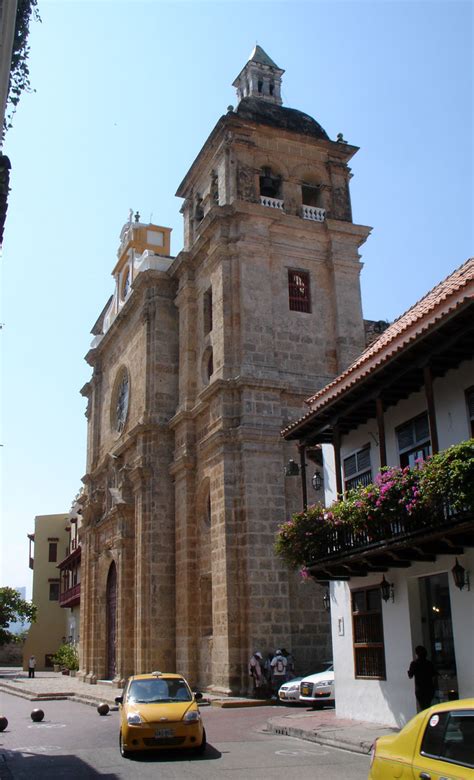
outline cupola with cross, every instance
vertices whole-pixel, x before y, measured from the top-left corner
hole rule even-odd
[[[256,45],[250,56],[248,61],[233,83],[233,85],[237,90],[237,94],[239,101],[246,97],[257,97],[271,103],[282,105],[281,92],[281,80],[284,70],[279,68],[260,46]]]

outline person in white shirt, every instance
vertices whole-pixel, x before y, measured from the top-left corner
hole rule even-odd
[[[274,697],[277,697],[278,691],[280,687],[286,680],[286,674],[287,660],[283,655],[281,650],[276,650],[275,654],[271,662],[272,676],[272,692]]]
[[[31,655],[28,661],[28,677],[30,678],[34,678],[35,676],[36,659],[34,655]]]

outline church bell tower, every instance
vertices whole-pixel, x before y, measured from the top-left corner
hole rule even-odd
[[[303,585],[274,554],[275,534],[280,523],[301,506],[300,481],[285,479],[284,464],[296,454],[280,436],[282,428],[305,411],[304,400],[342,371],[365,347],[359,280],[361,265],[358,251],[371,229],[352,222],[348,163],[358,149],[342,140],[332,141],[319,123],[305,113],[282,106],[281,79],[284,72],[258,45],[234,82],[239,103],[219,119],[176,193],[183,199],[184,247],[170,269],[178,284],[179,340],[179,397],[177,411],[171,423],[176,438],[172,472],[175,482],[177,623],[177,668],[204,687],[218,691],[244,692],[248,684],[247,661],[256,648],[266,653],[284,645],[305,669],[330,654],[329,622],[317,590]],[[307,468],[309,496],[311,472]]]

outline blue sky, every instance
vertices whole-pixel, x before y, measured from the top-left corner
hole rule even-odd
[[[338,132],[361,149],[353,160],[351,189],[354,221],[374,228],[363,250],[362,294],[366,318],[394,319],[472,254],[472,115],[472,4],[468,2],[277,2],[117,2],[39,2],[42,24],[31,24],[31,79],[35,92],[24,95],[3,146],[12,163],[11,190],[2,258],[1,346],[2,350],[2,491],[1,584],[30,586],[27,539],[35,515],[67,511],[85,473],[85,401],[78,392],[91,373],[83,358],[91,342],[90,330],[113,288],[111,274],[115,262],[119,233],[131,207],[140,211],[143,220],[172,227],[172,253],[182,248],[181,202],[173,193],[219,117],[236,101],[232,83],[257,41],[284,71],[283,103],[311,114],[334,139]]]

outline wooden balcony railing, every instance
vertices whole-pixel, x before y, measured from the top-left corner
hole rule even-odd
[[[446,505],[429,512],[397,517],[390,521],[383,522],[365,530],[357,530],[347,525],[332,526],[328,524],[313,548],[312,558],[307,564],[308,571],[318,579],[332,578],[337,579],[347,579],[351,576],[363,575],[371,571],[385,571],[391,567],[407,567],[414,560],[434,560],[437,554],[461,554],[464,546],[474,546],[474,517],[471,511],[454,511]]]
[[[60,607],[71,607],[76,605],[80,603],[80,582],[59,594],[59,603]]]

